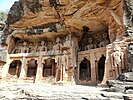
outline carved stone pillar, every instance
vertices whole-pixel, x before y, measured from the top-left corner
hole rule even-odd
[[[36,79],[35,82],[37,82],[41,81],[41,80],[43,77],[43,65],[41,60],[41,56],[38,61],[37,71],[36,75]]]
[[[61,71],[60,76],[60,81],[63,81],[63,65],[61,65],[60,70]]]
[[[19,62],[17,62],[16,70],[16,74],[14,75],[18,75],[19,69],[20,65],[19,67]]]
[[[22,62],[21,72],[20,75],[20,79],[25,79],[27,75],[27,70],[28,66],[27,65],[27,61],[25,57],[23,57]]]
[[[3,78],[7,77],[9,68],[12,61],[13,60],[7,60],[7,63],[3,66],[2,75]]]
[[[60,78],[60,74],[59,76],[61,65],[60,61],[61,63],[60,58],[61,57],[57,57],[55,60],[56,64],[57,62],[56,66],[56,70],[55,81],[56,83]]]
[[[73,37],[75,38],[71,41],[71,48],[70,48],[72,60],[73,65],[72,63],[73,67],[77,67],[77,65],[76,58],[77,60],[76,55],[76,50],[78,47],[78,43],[77,45],[78,41],[77,38]]]
[[[71,39],[71,46],[70,50],[71,56],[72,65],[69,65],[73,67],[72,69],[73,69],[78,66],[77,61],[78,57],[77,59],[78,55],[77,57],[77,50],[75,49],[78,49],[78,40],[75,36],[72,41]],[[74,71],[70,74],[72,75],[73,75],[72,77],[71,75],[71,80],[74,81]]]
[[[92,82],[96,82],[96,72],[95,74],[96,70],[95,67],[96,69],[95,64],[95,55],[93,51],[91,54],[90,52],[90,56],[91,68],[91,80]]]

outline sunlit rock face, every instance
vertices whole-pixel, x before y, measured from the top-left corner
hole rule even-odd
[[[123,8],[122,10],[123,5],[123,1],[121,0],[116,0],[118,1],[112,0],[111,1],[99,0],[95,1],[91,0],[81,0],[83,1],[77,0],[72,0],[74,1],[66,0],[21,0],[19,1],[14,3],[14,4],[11,8],[8,17],[8,21],[10,29],[14,30],[15,29],[34,28],[32,27],[40,26],[44,25],[44,26],[50,23],[59,23],[67,28],[67,30],[68,30],[74,33],[79,36],[79,35],[83,34],[79,31],[81,31],[83,26],[86,26],[90,28],[90,31],[94,32],[104,30],[102,29],[107,29],[109,30],[109,34],[112,42],[116,39],[115,35],[119,38],[123,31]],[[116,32],[116,28],[117,29],[120,28],[119,32]],[[118,36],[116,35],[117,33],[118,35]]]

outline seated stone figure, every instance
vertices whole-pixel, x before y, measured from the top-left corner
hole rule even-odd
[[[27,53],[27,48],[28,50],[27,43],[28,42],[23,42],[23,47],[21,49],[21,53]]]
[[[100,35],[97,34],[95,37],[95,43],[94,48],[99,48],[100,47],[100,43],[101,39]]]
[[[88,45],[86,46],[86,50],[93,49],[94,49],[94,46],[93,39],[94,38],[90,37],[88,39]]]
[[[48,44],[47,49],[48,47],[48,51],[54,50],[53,49],[53,43],[50,41]]]
[[[41,41],[41,47],[39,48],[39,52],[42,52],[47,51],[46,41],[45,43],[45,41]]]
[[[19,47],[17,45],[12,52],[14,54],[20,53],[21,51]]]
[[[38,46],[36,45],[35,44],[32,50],[32,52],[37,52],[38,50]]]
[[[109,44],[109,39],[107,37],[107,33],[103,33],[102,35],[101,33],[101,40],[102,40],[99,45],[101,47],[106,47],[107,44]]]
[[[62,50],[61,49],[62,46],[60,42],[60,38],[56,38],[55,44],[54,47],[53,47],[55,52],[58,53]]]

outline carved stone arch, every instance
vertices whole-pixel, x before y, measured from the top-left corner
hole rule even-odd
[[[97,79],[100,81],[102,81],[104,76],[105,64],[105,62],[106,58],[103,54],[98,61],[97,63],[98,69],[97,68],[98,72],[97,70],[97,77],[98,75]]]
[[[35,77],[36,76],[37,68],[37,64],[38,66],[37,61],[36,59],[29,59],[31,60],[27,60],[27,64],[28,68],[27,73],[27,77]]]
[[[90,61],[86,58],[84,56],[84,58],[79,65],[79,80],[83,81],[81,80],[85,81],[84,80],[86,81],[91,80],[91,65]]]
[[[81,62],[80,60],[80,64],[84,59],[88,59],[86,60],[90,61],[90,57],[89,59],[88,56],[86,57],[82,57]]]
[[[56,66],[55,59],[49,58],[45,59],[44,60],[45,63],[43,65],[43,77],[54,76],[55,76],[56,72]]]
[[[11,60],[9,66],[9,68],[8,73],[12,76],[19,77],[20,75],[22,62],[21,60]]]
[[[85,58],[90,61],[90,56],[87,54],[89,56],[85,57]]]

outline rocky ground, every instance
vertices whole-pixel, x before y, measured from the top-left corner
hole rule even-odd
[[[108,92],[105,90],[108,90],[108,87],[100,87],[92,86],[74,85],[64,85],[60,86],[58,85],[42,84],[24,83],[1,83],[0,86],[0,100],[131,100],[133,99],[127,99],[127,98],[132,96],[132,94],[129,94],[117,92]],[[125,96],[125,99],[124,98]]]

